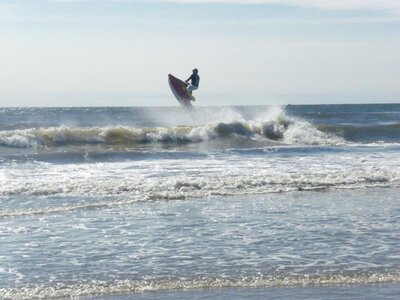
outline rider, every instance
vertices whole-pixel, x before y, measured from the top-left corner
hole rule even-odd
[[[198,74],[198,69],[196,68],[191,71],[193,72],[192,75],[184,82],[188,83],[189,79],[191,82],[187,87],[188,93],[189,91],[189,97],[192,99],[190,100],[195,100],[195,99],[192,94],[192,90],[193,91],[197,89],[198,89],[199,85],[200,77]]]

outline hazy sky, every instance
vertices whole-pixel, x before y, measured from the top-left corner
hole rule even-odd
[[[192,0],[22,0],[0,0],[0,106],[110,106],[177,105],[167,85],[167,74],[171,73],[186,80],[194,67],[198,67],[201,78],[200,88],[196,93],[199,105],[311,103],[400,102],[400,0]]]

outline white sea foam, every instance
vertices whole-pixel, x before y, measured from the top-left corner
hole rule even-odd
[[[296,120],[298,121],[293,122],[283,134],[285,142],[288,144],[294,144],[317,145],[324,146],[339,145],[344,144],[344,140],[341,138],[332,134],[328,134],[318,130],[316,127],[307,122],[300,120]]]
[[[32,299],[55,298],[71,298],[83,296],[124,294],[150,291],[181,290],[236,288],[284,287],[305,287],[314,286],[374,284],[375,283],[400,283],[400,275],[397,273],[358,273],[346,275],[306,275],[268,276],[264,275],[232,278],[227,277],[207,278],[203,278],[175,280],[170,279],[160,280],[121,280],[110,282],[95,281],[90,283],[83,283],[67,285],[65,284],[60,284],[52,286],[37,286],[18,288],[0,288],[0,297],[3,299]]]
[[[111,163],[64,164],[60,165],[45,163],[32,163],[23,165],[3,166],[0,178],[0,196],[25,195],[115,196],[123,198],[113,203],[105,202],[91,203],[41,209],[2,211],[1,216],[50,213],[128,203],[139,201],[160,200],[207,197],[211,195],[230,195],[285,192],[301,190],[315,190],[341,188],[357,188],[381,186],[395,187],[400,185],[400,161],[396,153],[386,153],[381,155],[371,154],[361,157],[356,154],[343,156],[337,153],[317,156],[287,157],[261,156],[238,159],[235,155],[203,159],[173,159],[154,161],[130,161]]]

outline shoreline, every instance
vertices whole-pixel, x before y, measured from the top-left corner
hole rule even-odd
[[[92,299],[97,300],[126,300],[130,299],[145,300],[155,299],[168,300],[211,299],[220,300],[243,299],[277,299],[295,300],[308,299],[312,300],[327,299],[365,299],[370,300],[381,299],[395,299],[400,293],[400,283],[386,283],[382,284],[361,284],[349,285],[345,284],[324,286],[300,287],[293,287],[239,288],[200,289],[192,290],[166,291],[156,291],[115,295],[106,295],[78,297],[79,299],[86,300]]]

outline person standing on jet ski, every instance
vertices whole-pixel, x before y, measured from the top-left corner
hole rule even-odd
[[[187,89],[190,97],[193,101],[195,100],[194,96],[192,94],[193,91],[198,89],[199,85],[200,77],[198,74],[198,69],[196,68],[191,71],[193,72],[192,75],[184,82],[188,83]],[[191,81],[190,84],[187,82]]]

